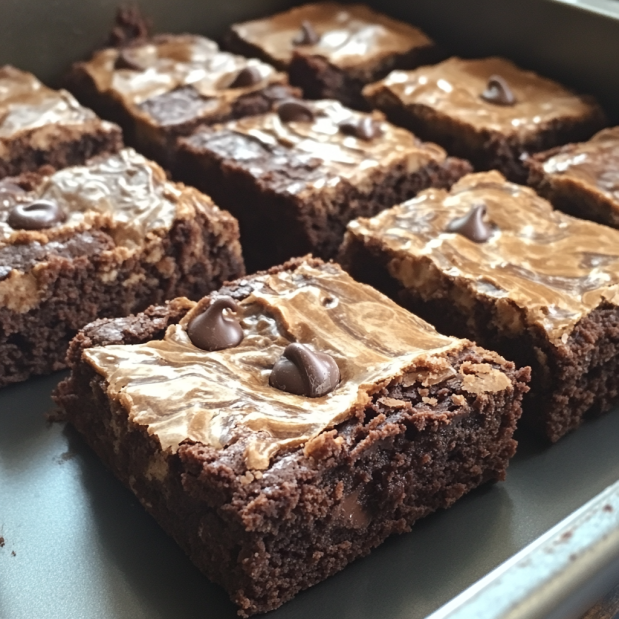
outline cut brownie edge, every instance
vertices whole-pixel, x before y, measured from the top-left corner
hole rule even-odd
[[[245,617],[276,608],[299,592],[336,572],[355,559],[366,554],[391,534],[407,532],[417,519],[449,505],[480,483],[503,479],[507,462],[517,447],[512,437],[529,377],[528,368],[517,370],[511,363],[470,343],[441,355],[455,371],[451,379],[426,387],[395,382],[385,385],[356,416],[314,438],[309,446],[280,452],[266,471],[250,472],[245,465],[243,440],[220,450],[196,441],[184,441],[176,453],[162,452],[157,438],[130,421],[124,408],[108,399],[105,380],[82,360],[82,352],[91,346],[144,341],[161,337],[166,326],[179,321],[189,308],[182,299],[134,317],[100,321],[85,328],[70,346],[71,376],[59,385],[54,398],[89,444],[208,577],[225,587]],[[508,378],[501,390],[472,393],[463,389],[465,377],[482,363]],[[239,300],[251,292],[246,279],[228,285],[221,291]],[[272,273],[297,265],[295,260]]]
[[[525,398],[523,421],[539,430],[553,442],[580,426],[588,417],[607,411],[619,401],[619,383],[616,379],[619,349],[619,309],[609,304],[603,304],[579,321],[562,348],[553,345],[533,327],[514,337],[507,337],[496,329],[496,314],[498,310],[493,303],[474,300],[465,314],[454,300],[458,292],[447,278],[434,274],[441,279],[441,298],[425,299],[405,286],[389,273],[387,265],[388,259],[377,246],[362,243],[353,235],[347,235],[338,258],[340,263],[355,279],[370,284],[414,313],[431,322],[441,333],[474,339],[479,345],[495,350],[521,367],[529,365],[532,369],[531,391]]]

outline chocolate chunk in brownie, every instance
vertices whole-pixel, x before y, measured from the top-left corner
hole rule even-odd
[[[300,591],[332,575],[394,534],[406,532],[417,519],[451,504],[480,483],[502,479],[516,445],[512,437],[530,372],[466,341],[444,336],[370,287],[356,283],[337,266],[313,260],[300,260],[232,283],[196,304],[183,299],[133,317],[99,321],[83,329],[73,342],[69,354],[72,372],[54,395],[70,422],[205,574],[226,589],[244,617],[276,608]],[[237,324],[242,333],[210,350],[212,332],[229,333],[219,319]]]
[[[7,65],[0,68],[0,178],[38,170],[41,166],[49,165],[58,168],[82,164],[90,157],[101,154],[117,152],[122,146],[122,134],[118,126],[100,119],[92,111],[81,106],[68,91],[49,89],[33,75]]]
[[[619,227],[619,127],[602,130],[587,142],[571,144],[534,155],[525,161],[529,171],[528,184],[535,188],[539,194],[551,201],[555,207],[570,214],[606,224],[615,227]]]
[[[299,94],[298,89],[289,87],[287,76],[259,60],[245,58],[221,51],[215,42],[200,36],[188,35],[158,35],[146,40],[141,38],[121,47],[114,47],[96,51],[89,61],[75,63],[65,79],[66,85],[80,101],[96,110],[102,117],[111,119],[122,126],[127,143],[165,166],[169,165],[176,138],[180,135],[186,135],[198,126],[265,112],[271,109],[274,102]]]
[[[237,53],[261,58],[282,70],[288,70],[293,84],[302,87],[306,97],[318,99],[325,98],[336,99],[353,108],[369,109],[361,93],[363,86],[380,79],[396,68],[411,69],[441,59],[441,53],[433,42],[419,29],[376,12],[364,5],[325,2],[303,5],[268,18],[233,25],[226,37],[226,47]]]
[[[581,424],[586,415],[607,410],[619,397],[619,231],[572,217],[555,210],[531,189],[507,182],[497,171],[464,176],[449,192],[429,189],[412,200],[369,219],[350,223],[340,259],[353,276],[378,286],[412,310],[431,321],[440,331],[465,337],[533,369],[532,399],[525,407],[525,416],[538,423],[553,442]]]
[[[128,148],[116,154],[99,156],[83,166],[72,167],[47,175],[30,174],[0,181],[0,386],[65,367],[65,354],[70,340],[82,326],[98,317],[127,315],[176,296],[198,298],[244,272],[236,220],[195,189],[169,182],[161,168]]]
[[[336,101],[299,102],[287,100],[271,113],[198,130],[180,141],[175,175],[180,179],[193,184],[213,197],[217,203],[231,211],[239,219],[244,254],[249,272],[310,252],[325,259],[334,256],[343,237],[346,223],[355,217],[372,215],[430,186],[447,187],[472,169],[467,162],[447,157],[441,147],[421,142],[409,132],[387,123],[379,112],[372,115],[349,110]]]
[[[422,67],[413,71],[395,71],[382,81],[365,88],[364,94],[372,106],[385,111],[391,120],[414,131],[422,138],[440,143],[451,154],[469,159],[478,170],[498,169],[510,180],[525,183],[528,174],[521,160],[523,156],[563,144],[588,138],[607,123],[604,113],[591,97],[577,95],[555,82],[519,68],[509,61],[501,58],[466,60],[452,58],[434,66]]]

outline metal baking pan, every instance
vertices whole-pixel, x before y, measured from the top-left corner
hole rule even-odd
[[[279,619],[314,619],[318,616],[369,619],[414,619],[432,615],[433,619],[507,619],[576,617],[619,579],[619,451],[619,409],[590,422],[552,447],[531,435],[521,434],[519,451],[509,468],[507,482],[479,488],[448,509],[418,522],[410,534],[392,538],[371,554],[270,614]],[[49,396],[62,373],[0,390],[0,619],[170,619],[235,617],[235,609],[222,589],[208,582],[122,485],[111,475],[71,428],[45,421],[53,405]],[[385,0],[368,4],[419,25],[450,51],[465,56],[500,54],[596,96],[619,123],[619,2],[615,0],[472,0],[464,3],[453,0]],[[118,0],[80,1],[3,0],[0,15],[0,63],[13,63],[54,84],[71,61],[83,57],[106,37]],[[224,3],[184,0],[145,0],[139,4],[159,31],[191,31],[217,36],[233,21],[271,13],[292,4],[281,0],[228,0]]]

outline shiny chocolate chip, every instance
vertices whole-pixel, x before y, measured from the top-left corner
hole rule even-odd
[[[516,101],[514,94],[505,79],[498,75],[493,75],[489,78],[485,91],[481,94],[481,98],[490,103],[507,106],[514,105]]]
[[[229,88],[240,88],[252,86],[258,83],[262,80],[262,75],[256,66],[247,66],[238,72],[235,78],[229,86]]]
[[[446,226],[446,231],[461,234],[473,242],[480,243],[487,241],[490,237],[492,233],[491,226],[484,221],[487,210],[485,204],[481,204],[473,206],[467,214],[462,217],[453,220]]]
[[[379,124],[372,118],[367,116],[357,118],[345,121],[339,124],[339,131],[346,135],[350,135],[362,140],[369,141],[379,136],[382,132]]]
[[[299,31],[292,40],[292,44],[295,46],[308,45],[315,45],[320,39],[320,37],[313,27],[310,21],[304,20],[301,25]]]
[[[205,311],[192,319],[188,325],[187,332],[191,341],[196,347],[208,351],[220,350],[237,346],[243,340],[244,336],[242,327],[234,317],[224,314],[224,311],[239,312],[241,307],[230,297],[219,297],[213,301]]]
[[[144,71],[145,67],[140,62],[135,51],[130,48],[120,50],[114,65],[114,69],[127,69],[135,71]]]
[[[320,397],[334,390],[340,380],[340,374],[338,366],[332,357],[326,353],[314,352],[304,345],[299,343],[292,343],[287,346],[282,355],[276,362],[270,375],[269,382],[272,387],[297,395],[309,397]]]
[[[65,221],[66,215],[57,202],[50,200],[37,200],[33,202],[25,204],[19,204],[10,209],[7,220],[8,225],[14,229],[21,230],[39,230],[53,227]]]
[[[284,101],[277,106],[277,112],[280,119],[284,122],[311,122],[314,118],[314,111],[304,103],[300,101],[292,99],[288,100]]]

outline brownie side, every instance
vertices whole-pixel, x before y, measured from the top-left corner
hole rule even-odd
[[[451,278],[428,265],[420,266],[437,286],[432,298],[422,298],[418,291],[406,287],[389,273],[388,266],[391,257],[375,242],[365,244],[352,234],[347,234],[339,256],[340,263],[356,279],[374,286],[411,311],[425,319],[443,333],[473,339],[480,345],[491,349],[512,360],[519,366],[530,366],[532,370],[531,392],[525,397],[524,418],[528,424],[538,427],[553,443],[578,426],[589,416],[605,412],[619,400],[619,381],[616,377],[619,363],[619,308],[604,303],[577,323],[564,347],[558,347],[549,341],[547,333],[541,329],[523,326],[520,330],[514,330],[512,325],[525,323],[512,317],[520,311],[514,307],[508,308],[459,288]]]
[[[342,178],[335,189],[313,192],[305,196],[289,192],[285,189],[296,181],[303,183],[307,176],[315,170],[317,163],[311,161],[296,167],[284,164],[280,169],[273,169],[264,180],[256,179],[243,163],[235,160],[236,136],[223,156],[208,147],[208,138],[205,143],[200,139],[196,145],[189,139],[179,141],[177,163],[174,171],[175,177],[204,191],[239,220],[244,258],[249,272],[270,267],[292,257],[310,253],[324,259],[334,258],[341,243],[347,222],[357,217],[373,215],[417,194],[421,190],[430,187],[448,188],[460,178],[471,171],[470,163],[456,158],[448,158],[441,164],[433,162],[411,174],[403,164],[375,171],[367,189],[356,187]],[[267,151],[263,158],[269,170],[274,166]]]
[[[128,256],[121,248],[117,248],[109,235],[102,231],[84,231],[62,240],[46,244],[11,245],[0,249],[0,264],[8,264],[25,275],[17,276],[3,273],[4,280],[0,282],[0,297],[4,298],[0,312],[0,386],[22,381],[33,375],[45,374],[66,367],[65,356],[69,342],[81,327],[97,318],[127,315],[174,297],[185,296],[196,299],[221,286],[223,282],[244,273],[236,223],[228,214],[214,219],[198,210],[195,219],[178,219],[153,254],[135,253]],[[42,297],[24,307],[17,307],[11,301],[33,288],[43,290]]]
[[[577,119],[559,119],[541,126],[536,133],[523,141],[516,136],[507,136],[499,132],[487,130],[479,131],[474,128],[430,107],[420,104],[404,105],[395,95],[385,88],[365,90],[365,96],[370,105],[384,112],[391,122],[407,128],[424,140],[436,142],[442,146],[452,155],[468,159],[477,171],[497,169],[510,180],[525,184],[529,173],[523,161],[523,156],[549,149],[561,144],[586,140],[607,124],[605,118],[599,107],[593,107],[590,114]]]
[[[299,97],[301,93],[299,89],[283,84],[271,84],[260,90],[244,94],[234,101],[229,112],[204,116],[200,115],[208,102],[191,86],[184,86],[145,101],[138,110],[130,110],[116,93],[99,91],[84,63],[75,63],[65,78],[65,86],[82,104],[91,108],[100,116],[116,123],[122,127],[125,143],[167,168],[173,164],[176,141],[179,137],[188,135],[198,127],[269,112],[277,101]]]
[[[445,54],[434,44],[422,47],[417,47],[404,54],[393,54],[384,58],[379,62],[368,66],[362,65],[345,69],[336,66],[323,56],[305,53],[300,50],[294,53],[288,70],[292,84],[301,88],[306,98],[313,99],[335,99],[354,109],[365,110],[371,109],[362,92],[364,87],[387,76],[394,69],[413,69],[419,66],[439,62]]]
[[[107,398],[105,380],[80,358],[84,348],[111,343],[134,343],[162,337],[164,325],[178,321],[187,309],[171,304],[131,318],[100,321],[85,328],[72,343],[69,356],[73,374],[59,386],[54,398],[89,444],[208,577],[225,587],[244,617],[276,608],[300,591],[337,572],[353,560],[368,553],[391,534],[407,532],[417,519],[449,505],[480,483],[503,479],[507,463],[517,447],[512,437],[529,376],[528,369],[516,370],[513,364],[473,345],[446,355],[458,375],[435,386],[389,384],[355,417],[322,434],[303,448],[276,455],[270,468],[258,475],[246,470],[242,444],[237,443],[219,451],[198,442],[185,441],[175,454],[161,452],[157,439],[129,421],[125,410]],[[507,375],[512,385],[499,392],[473,394],[462,390],[462,378],[477,363],[487,363]],[[225,291],[238,299],[248,295],[247,283],[228,286]]]
[[[2,154],[0,158],[0,178],[19,175],[23,173],[36,171],[44,165],[49,165],[56,169],[83,164],[93,156],[117,153],[123,146],[122,133],[118,126],[96,120],[92,120],[80,124],[72,125],[52,124],[21,132],[15,137],[2,140]]]
[[[525,164],[528,170],[527,184],[535,189],[537,193],[552,203],[555,208],[571,215],[614,227],[619,229],[619,202],[612,200],[602,192],[595,189],[577,179],[559,174],[546,174],[543,167],[544,162],[550,157],[561,152],[562,147],[558,147],[549,151],[537,154],[525,160]]]

